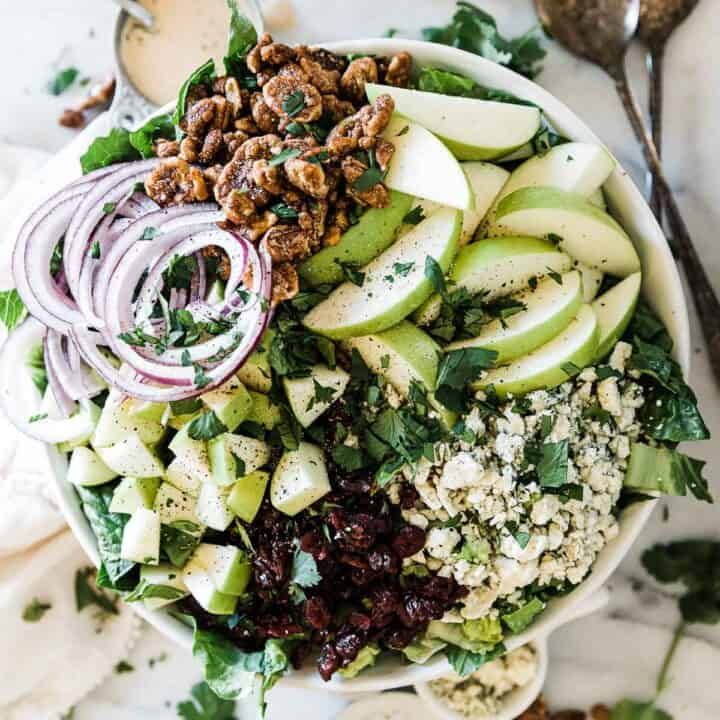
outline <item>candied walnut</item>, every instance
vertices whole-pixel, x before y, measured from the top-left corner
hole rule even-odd
[[[341,157],[355,151],[363,134],[362,125],[357,116],[357,114],[344,119],[333,128],[326,139],[326,144],[331,154],[337,157]]]
[[[238,225],[246,223],[249,219],[255,215],[256,207],[252,201],[244,191],[236,189],[232,189],[223,199],[222,204],[227,216],[228,220]]]
[[[213,190],[221,174],[224,166],[219,163],[206,168],[203,171],[203,175],[209,188],[209,189]]]
[[[280,167],[276,166],[270,166],[267,160],[261,159],[253,161],[252,172],[252,178],[256,185],[275,195],[280,195],[283,189],[282,184],[282,175]]]
[[[248,135],[256,135],[260,132],[256,124],[253,119],[249,116],[245,116],[237,119],[234,124],[235,129],[239,131],[243,132]]]
[[[591,708],[590,713],[590,720],[611,720],[611,712],[610,708],[605,705],[601,704],[596,704]]]
[[[253,161],[237,156],[242,150],[242,146],[237,154],[225,167],[215,187],[215,197],[220,204],[224,205],[224,200],[233,189],[244,192],[255,206],[265,206],[271,201],[272,195],[263,188],[257,186],[253,180],[252,173]]]
[[[317,162],[312,162],[298,158],[290,158],[284,164],[284,168],[289,182],[306,194],[319,199],[325,198],[328,194],[329,188],[326,181],[325,173],[321,164]]]
[[[347,183],[347,193],[361,204],[376,208],[388,207],[390,200],[390,196],[386,187],[380,181],[365,189],[359,189],[356,186],[359,180],[368,169],[366,165],[356,158],[351,156],[346,156],[342,162],[342,170]]]
[[[375,144],[374,152],[377,163],[381,170],[386,171],[395,151],[395,148],[393,144],[381,138],[378,138]]]
[[[238,80],[234,77],[228,77],[224,79],[222,92],[225,96],[232,109],[233,116],[237,117],[241,111],[248,103],[250,95],[248,90],[240,87]]]
[[[299,290],[299,278],[295,267],[290,263],[281,263],[272,267],[272,302],[274,306],[296,296]]]
[[[70,109],[65,109],[58,120],[59,124],[64,127],[74,129],[82,128],[85,123],[85,118],[83,112],[76,109],[68,108]]]
[[[323,113],[335,124],[346,118],[355,112],[355,106],[351,102],[340,99],[336,94],[325,94],[323,97]]]
[[[192,104],[187,111],[181,122],[182,129],[189,135],[195,137],[202,137],[212,128],[223,130],[227,129],[232,119],[232,108],[226,99],[220,95],[216,95],[210,98],[204,98]]]
[[[299,214],[298,221],[299,226],[309,235],[313,250],[317,249],[315,241],[319,240],[323,235],[325,231],[325,224],[327,213],[328,205],[326,201],[318,200],[306,204]]]
[[[342,74],[348,64],[346,56],[337,54],[321,47],[310,47],[303,45],[296,46],[296,53],[298,58],[307,58],[318,63],[324,70],[334,70]]]
[[[257,73],[256,78],[257,84],[259,88],[263,88],[265,84],[271,80],[277,73],[273,70],[269,69],[265,69]]]
[[[150,198],[162,206],[203,201],[208,198],[208,189],[201,169],[191,165],[180,158],[170,158],[162,161],[149,175],[145,183],[146,192]]]
[[[274,42],[260,47],[260,54],[261,62],[275,66],[283,65],[295,59],[295,52],[294,48],[279,42]]]
[[[227,132],[223,135],[223,139],[228,156],[233,156],[236,152],[248,139],[248,135],[241,131],[238,130]]]
[[[272,134],[267,134],[260,136],[251,138],[242,144],[236,153],[238,159],[271,159],[273,156],[273,148],[282,142],[279,136]]]
[[[365,86],[367,82],[377,82],[378,78],[378,70],[377,65],[374,59],[370,57],[364,57],[355,59],[351,62],[343,74],[340,80],[340,85],[343,92],[347,97],[361,104],[365,96]]]
[[[549,720],[550,716],[548,708],[541,694],[529,708],[522,713],[516,720]]]
[[[412,61],[411,56],[408,52],[404,51],[392,57],[387,68],[384,79],[385,84],[398,87],[407,87],[410,79]]]
[[[277,114],[273,112],[266,102],[262,93],[257,92],[252,95],[250,101],[252,118],[259,130],[265,133],[272,133],[277,131],[279,118]]]
[[[341,74],[338,69],[327,69],[319,62],[308,56],[299,57],[299,65],[308,77],[309,82],[317,88],[322,94],[332,93],[334,94],[338,92]]]
[[[259,73],[262,68],[262,57],[261,55],[263,47],[270,45],[273,41],[271,35],[265,32],[258,40],[258,43],[249,52],[246,58],[246,63],[249,70],[254,73]]]
[[[363,106],[357,113],[344,119],[333,128],[326,139],[326,144],[331,154],[337,157],[343,156],[355,151],[360,146],[367,148],[373,146],[377,137],[385,130],[394,110],[394,102],[389,95],[380,95],[372,105]]]
[[[157,157],[162,158],[173,157],[178,155],[180,151],[180,145],[177,141],[173,140],[159,139],[155,144],[154,150]]]
[[[206,135],[199,153],[198,158],[201,163],[206,165],[212,163],[224,147],[223,133],[220,129],[214,128]]]
[[[275,225],[265,234],[263,241],[273,261],[277,263],[288,262],[304,258],[309,252],[309,242],[308,237],[304,230],[296,225]]]
[[[198,101],[209,96],[208,89],[206,85],[204,83],[192,85],[187,91],[185,110],[186,109]]]
[[[285,118],[290,117],[295,121],[301,123],[307,123],[319,120],[322,115],[322,97],[317,89],[308,83],[298,83],[294,78],[278,75],[263,86],[263,96],[268,106],[278,115]]]
[[[198,139],[187,135],[180,143],[180,149],[179,156],[187,162],[196,162],[198,159],[198,153],[203,143]]]
[[[293,82],[297,84],[305,84],[309,83],[309,78],[306,72],[302,68],[301,66],[296,63],[287,63],[278,70],[276,74],[277,76]]]
[[[359,114],[364,134],[369,137],[376,137],[382,133],[386,128],[394,111],[394,102],[391,96],[384,94],[377,97],[372,105],[368,105],[362,108]]]

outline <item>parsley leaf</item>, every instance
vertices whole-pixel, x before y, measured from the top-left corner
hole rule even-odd
[[[283,164],[286,161],[297,157],[303,152],[298,148],[288,148],[276,154],[269,160],[268,165],[272,167]]]
[[[59,96],[71,87],[79,75],[79,70],[74,67],[68,67],[58,72],[48,84],[48,92],[53,95]]]
[[[188,432],[189,437],[195,440],[209,440],[224,433],[228,432],[228,428],[221,422],[213,411],[206,411],[189,423]]]
[[[176,135],[176,129],[171,115],[164,114],[159,116],[151,118],[142,126],[137,130],[130,133],[129,138],[130,143],[139,153],[142,158],[147,159],[155,156],[155,141],[161,138],[170,139],[174,139]],[[141,190],[145,189],[141,182]]]
[[[467,386],[479,376],[482,370],[492,367],[498,355],[496,351],[480,348],[467,347],[449,352],[442,357],[438,369],[436,396],[439,402],[451,410],[462,412],[467,408]]]
[[[344,279],[360,287],[364,284],[366,274],[360,270],[357,263],[341,261],[338,257],[334,261],[340,266]]]
[[[217,696],[206,682],[202,682],[193,686],[191,690],[191,699],[178,703],[177,708],[178,717],[184,720],[235,720],[236,701],[223,699]]]
[[[283,202],[279,202],[270,206],[270,210],[281,219],[286,220],[299,218],[299,214],[297,210]]]
[[[319,383],[317,379],[313,378],[313,388],[314,392],[313,397],[311,397],[306,408],[309,412],[316,404],[320,404],[324,405],[332,402],[336,392],[336,388],[328,386],[324,386]]]
[[[81,157],[80,162],[83,174],[120,162],[140,159],[140,154],[131,142],[129,131],[123,128],[113,128],[107,136],[101,136],[96,138]]]
[[[569,444],[567,439],[556,443],[544,443],[541,447],[541,457],[537,465],[536,470],[542,487],[558,488],[566,484],[568,471],[568,458]]]
[[[428,255],[425,261],[424,273],[426,278],[430,281],[435,291],[444,296],[446,294],[447,290],[446,284],[444,276],[444,272],[439,264],[435,259]]]
[[[423,207],[420,204],[409,211],[404,217],[402,222],[406,224],[417,225],[425,219],[425,215]]]
[[[45,614],[52,608],[52,604],[41,602],[38,598],[34,598],[24,609],[22,615],[23,622],[39,622]]]
[[[9,332],[26,316],[26,309],[16,289],[0,291],[0,321],[4,324]]]
[[[294,117],[300,113],[306,107],[304,91],[298,89],[286,96],[282,102],[282,110],[290,117]]]
[[[354,189],[360,192],[366,191],[383,181],[385,174],[378,166],[372,166],[367,168],[353,184]]]
[[[75,577],[75,586],[76,608],[79,613],[86,607],[94,605],[98,607],[103,614],[118,614],[118,607],[119,595],[112,596],[100,590],[95,582],[96,572],[95,567],[88,567],[81,569],[77,569]]]
[[[334,446],[331,453],[334,462],[344,471],[349,473],[360,469],[365,466],[365,460],[362,451],[358,448],[348,446],[342,444]]]

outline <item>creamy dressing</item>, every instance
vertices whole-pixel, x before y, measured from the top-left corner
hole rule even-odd
[[[180,86],[192,71],[210,58],[220,61],[226,50],[230,13],[225,0],[140,0],[141,4],[151,12],[155,19],[153,30],[149,31],[134,19],[130,18],[122,32],[120,51],[121,59],[127,76],[140,93],[155,104],[162,105],[174,99]]]

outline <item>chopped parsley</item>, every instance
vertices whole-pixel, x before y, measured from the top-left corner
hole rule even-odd
[[[468,388],[469,384],[478,378],[481,371],[492,367],[499,354],[495,351],[482,348],[468,347],[448,352],[442,357],[438,369],[437,386],[435,394],[438,400],[450,410],[461,412],[467,409],[469,397]]]
[[[297,90],[287,95],[282,102],[282,110],[290,117],[295,117],[306,107],[305,96],[302,90]]]
[[[403,223],[413,225],[417,225],[425,219],[425,215],[423,207],[419,205],[410,210],[403,218]]]
[[[270,206],[270,210],[281,219],[286,220],[295,219],[299,217],[299,214],[297,210],[283,202],[279,202]]]
[[[26,315],[26,309],[16,289],[10,290],[0,291],[0,321],[4,324],[8,331],[12,331]]]
[[[39,622],[52,607],[51,603],[45,603],[34,597],[33,600],[23,609],[22,618],[25,622],[30,622],[32,623]]]
[[[310,399],[306,408],[309,412],[316,404],[325,405],[332,402],[336,392],[336,388],[323,386],[313,377],[313,385],[314,395]]]
[[[365,273],[361,271],[356,263],[342,261],[336,257],[335,262],[340,266],[344,279],[360,287],[363,285],[366,275]]]
[[[188,433],[189,437],[195,440],[202,440],[206,441],[224,433],[228,432],[228,428],[221,422],[213,411],[207,411],[193,420],[192,420],[188,427]]]
[[[49,93],[55,96],[59,96],[69,89],[75,82],[79,74],[79,70],[74,67],[68,67],[57,72],[55,76],[49,81],[47,88]]]
[[[281,165],[286,161],[297,157],[303,152],[298,148],[288,148],[273,156],[271,160],[267,163],[271,167]]]

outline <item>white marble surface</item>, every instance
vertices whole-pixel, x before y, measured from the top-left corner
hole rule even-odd
[[[6,69],[0,88],[0,140],[54,151],[72,138],[72,132],[57,126],[56,117],[72,99],[70,94],[54,99],[44,88],[56,68],[75,64],[83,74],[100,80],[111,69],[114,5],[108,0],[38,0],[22,3],[0,0],[0,65]],[[720,160],[720,136],[715,129],[720,112],[720,43],[720,0],[701,0],[699,7],[677,34],[668,51],[665,120],[666,136],[665,153],[667,170],[712,280],[720,291],[720,252],[715,234],[720,223],[717,165]],[[114,677],[77,707],[75,720],[116,720],[176,717],[175,706],[199,675],[191,659],[149,629],[129,659],[136,671]],[[334,0],[294,0],[297,23],[278,35],[289,40],[319,41],[381,34],[388,27],[400,28],[400,34],[414,37],[421,26],[447,21],[455,4],[449,0]],[[547,41],[549,55],[538,81],[572,107],[602,137],[640,184],[643,179],[642,159],[610,83],[600,71],[576,60]],[[718,536],[718,508],[680,499],[669,503],[669,518],[658,512],[617,576],[613,611],[631,613],[636,619],[670,625],[675,621],[673,604],[648,594],[632,595],[621,577],[643,575],[637,559],[643,548],[655,541],[676,537]],[[720,390],[709,373],[697,316],[693,316],[694,357],[691,377],[710,427],[720,437]],[[285,708],[293,707],[291,717],[331,718],[337,710],[339,701],[326,695],[310,698],[279,690],[270,717],[288,717]],[[529,0],[485,0],[481,6],[495,14],[503,31],[522,32],[536,22]],[[692,452],[708,461],[707,473],[716,497],[720,497],[720,447],[712,441]],[[631,77],[641,99],[645,97],[642,52],[636,47],[630,57]],[[718,642],[720,632],[697,628],[697,633]],[[166,660],[149,665],[151,658],[167,655]]]

